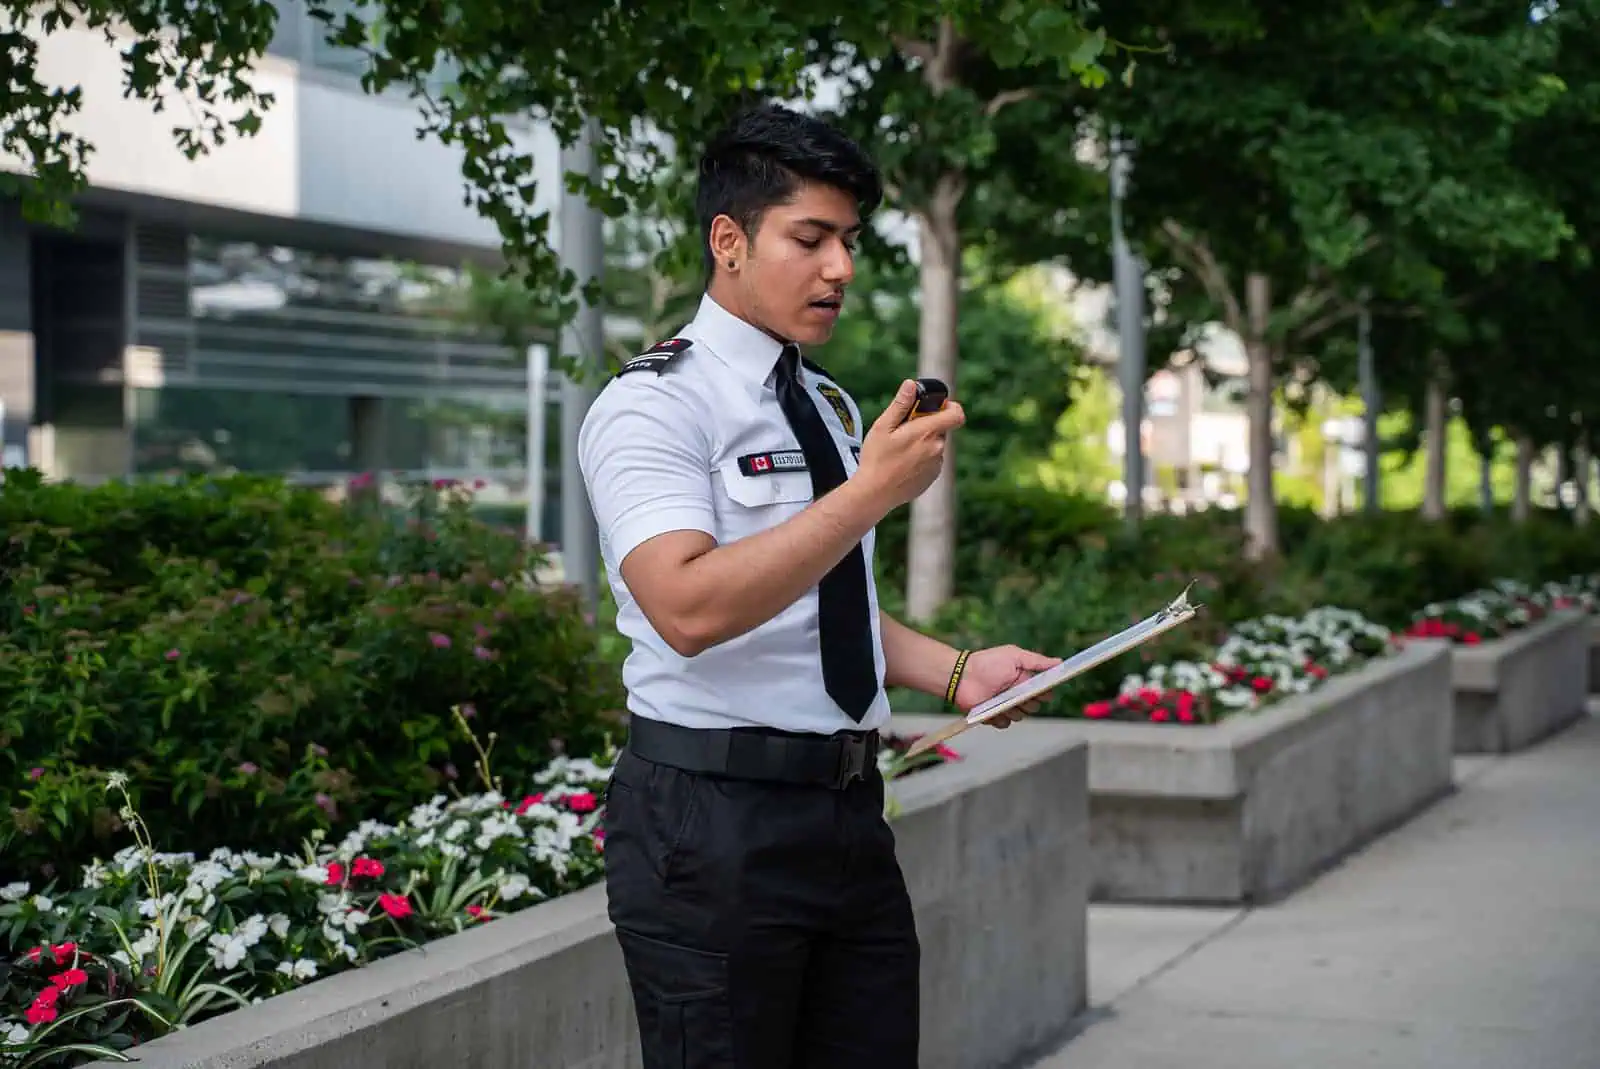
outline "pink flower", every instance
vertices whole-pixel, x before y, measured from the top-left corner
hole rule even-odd
[[[465,911],[473,920],[482,920],[485,914],[485,910],[481,905],[473,904],[466,907]]]
[[[165,655],[165,659],[170,662],[175,661],[180,658],[181,655],[179,649],[173,648],[167,651]]]
[[[30,780],[37,780],[43,777],[45,771],[43,767],[35,767],[30,769],[27,775]]]
[[[945,744],[938,744],[935,748],[935,753],[943,759],[949,761],[961,760],[961,755]]]
[[[379,896],[378,905],[389,916],[396,919],[402,919],[411,915],[413,911],[412,905],[407,897],[401,894],[388,893]]]
[[[434,632],[430,634],[430,643],[437,649],[447,649],[451,647],[452,643],[449,637],[441,633]]]

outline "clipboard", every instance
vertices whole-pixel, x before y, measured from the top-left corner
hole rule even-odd
[[[938,730],[920,737],[907,751],[907,758],[926,752],[971,728],[987,721],[1049,691],[1116,656],[1145,642],[1193,618],[1204,605],[1189,602],[1188,595],[1194,584],[1192,582],[1169,604],[1144,619],[1076,654],[1054,667],[1041,672],[974,707],[969,713]]]

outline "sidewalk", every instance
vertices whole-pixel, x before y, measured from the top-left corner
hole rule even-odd
[[[1512,758],[1458,760],[1457,793],[1282,903],[1256,911],[1093,907],[1090,918],[1091,1007],[1076,1038],[1033,1069],[1600,1069],[1600,716],[1593,716],[1552,740]]]

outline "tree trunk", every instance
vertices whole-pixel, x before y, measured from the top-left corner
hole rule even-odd
[[[1525,435],[1519,435],[1516,440],[1514,495],[1512,505],[1512,518],[1514,523],[1523,523],[1528,520],[1531,510],[1532,471],[1534,452],[1531,440]]]
[[[1267,329],[1271,301],[1269,279],[1265,274],[1253,271],[1246,279],[1246,298],[1249,334],[1246,346],[1248,362],[1248,389],[1247,403],[1249,468],[1247,480],[1246,529],[1247,537],[1246,552],[1251,559],[1260,559],[1276,555],[1279,545],[1273,481],[1273,353]]]
[[[1485,514],[1493,512],[1495,503],[1492,476],[1493,453],[1484,453],[1480,458],[1480,478],[1479,482],[1480,508]]]
[[[948,174],[940,178],[925,210],[920,213],[920,276],[919,375],[938,378],[949,387],[952,397],[958,397],[956,378],[958,359],[958,310],[960,287],[960,244],[956,213],[964,189],[960,175]],[[930,489],[912,503],[908,547],[907,614],[913,622],[927,622],[950,597],[953,587],[956,511],[955,461],[959,431],[948,439],[942,473]]]
[[[1425,433],[1426,455],[1424,495],[1422,514],[1425,520],[1441,520],[1445,514],[1445,499],[1448,401],[1442,368],[1436,371],[1428,383],[1425,405]]]
[[[1579,525],[1587,525],[1590,519],[1590,484],[1593,473],[1593,463],[1587,446],[1579,445],[1574,451],[1575,482],[1574,515],[1574,522]]]

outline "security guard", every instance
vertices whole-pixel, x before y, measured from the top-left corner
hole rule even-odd
[[[624,670],[631,730],[608,791],[606,865],[609,906],[633,992],[646,1069],[917,1069],[920,942],[889,826],[875,755],[890,714],[884,687],[900,685],[947,697],[963,710],[1059,662],[1009,646],[964,654],[881,613],[873,581],[874,527],[886,513],[922,493],[939,474],[946,438],[964,419],[959,405],[904,423],[915,394],[909,381],[869,429],[848,393],[800,350],[829,339],[853,274],[854,241],[881,198],[881,177],[858,146],[823,122],[773,105],[745,112],[709,145],[699,168],[697,204],[710,281],[695,318],[680,334],[631,360],[597,398],[580,431],[580,461],[622,632],[633,642]]]

